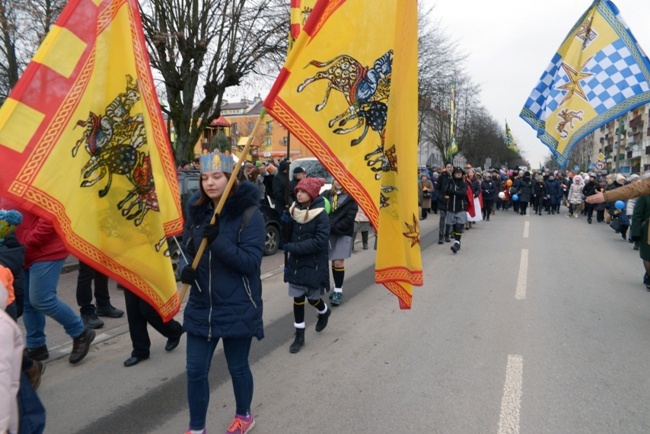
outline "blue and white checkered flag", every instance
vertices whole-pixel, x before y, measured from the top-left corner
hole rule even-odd
[[[610,0],[596,0],[576,24],[558,50],[526,102],[520,116],[536,130],[538,138],[551,149],[557,162],[564,167],[574,145],[595,129],[634,108],[650,101],[650,62],[622,18],[616,6]]]

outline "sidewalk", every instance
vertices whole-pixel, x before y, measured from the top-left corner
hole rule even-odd
[[[79,264],[78,259],[70,254],[64,264],[57,289],[58,297],[72,308],[76,313],[80,312],[76,300],[76,286]],[[50,354],[49,361],[57,360],[70,354],[72,347],[72,340],[65,332],[62,326],[50,318],[46,318],[45,332],[47,337],[47,344]],[[128,332],[128,325],[126,315],[116,319],[104,317],[99,318],[105,323],[102,328],[95,330],[97,335],[94,344],[98,344],[120,335]],[[271,256],[265,256],[262,261],[262,280],[283,272],[284,262],[284,256],[281,251]],[[118,289],[115,281],[109,279],[109,292],[111,299],[111,304],[118,309],[125,310],[125,304],[121,289]],[[182,322],[183,305],[180,311],[175,318]],[[24,326],[21,318],[18,322],[24,332]],[[182,284],[178,281],[178,288],[180,292]]]

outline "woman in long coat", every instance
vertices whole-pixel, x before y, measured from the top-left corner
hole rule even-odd
[[[427,212],[431,207],[431,196],[434,189],[433,183],[429,178],[426,173],[422,172],[420,175],[420,179],[418,183],[418,202],[420,203],[422,210],[422,214],[421,218],[426,220],[427,216]]]

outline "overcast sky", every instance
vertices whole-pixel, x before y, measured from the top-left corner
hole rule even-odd
[[[590,0],[421,0],[426,5],[434,6],[433,14],[448,35],[458,43],[459,49],[468,54],[467,69],[474,82],[482,86],[481,101],[494,118],[503,125],[507,120],[519,147],[526,158],[536,168],[550,153],[547,147],[537,138],[533,129],[518,116],[527,98],[569,31],[591,4]],[[650,52],[650,0],[613,0],[624,19],[646,53]]]

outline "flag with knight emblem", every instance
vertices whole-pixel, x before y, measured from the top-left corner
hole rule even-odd
[[[417,95],[418,81],[417,0],[389,0],[382,2],[382,13],[368,15],[368,10],[376,9],[376,2],[369,0],[319,0],[315,5],[265,103],[268,112],[309,148],[327,169],[355,199],[378,232],[375,278],[397,296],[402,308],[410,308],[412,300],[412,286],[423,284],[420,250],[420,234],[417,195]]]
[[[136,0],[70,0],[0,110],[0,195],[5,196],[53,223],[71,253],[87,264],[121,283],[151,304],[166,321],[174,317],[180,305],[166,237],[182,232],[182,217],[174,160],[154,87],[145,41]]]
[[[563,42],[526,102],[520,116],[536,130],[538,138],[550,148],[557,163],[564,167],[574,146],[589,133],[634,108],[650,101],[650,63],[614,4],[607,0],[596,0],[579,20]]]

